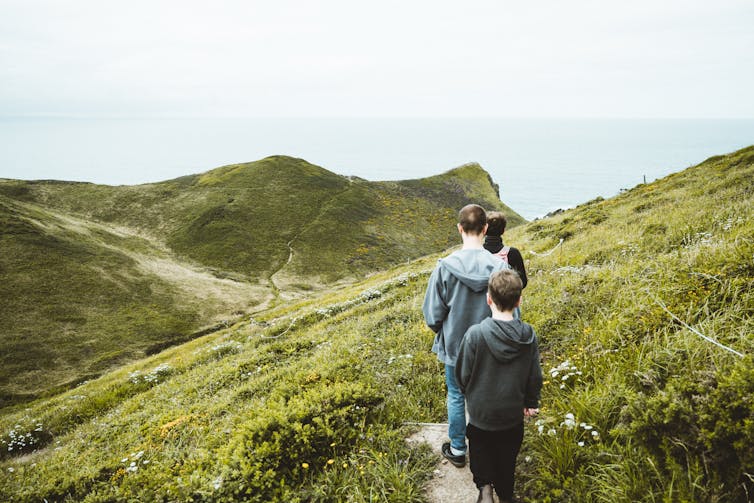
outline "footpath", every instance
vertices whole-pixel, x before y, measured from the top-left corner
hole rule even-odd
[[[428,443],[440,460],[432,478],[426,485],[427,498],[430,503],[462,503],[467,502],[472,503],[476,501],[478,495],[478,491],[473,482],[471,473],[467,464],[464,468],[457,468],[442,457],[440,450],[441,444],[447,440],[447,424],[423,424],[415,434],[408,438],[409,443]]]

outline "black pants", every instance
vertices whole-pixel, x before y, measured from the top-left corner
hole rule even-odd
[[[499,498],[503,500],[510,500],[513,496],[514,478],[516,459],[522,443],[524,431],[523,422],[521,424],[510,429],[499,431],[488,431],[480,429],[471,424],[468,424],[466,433],[469,440],[470,467],[474,482],[478,488],[488,484],[492,484]]]

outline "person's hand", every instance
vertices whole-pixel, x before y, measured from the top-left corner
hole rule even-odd
[[[527,417],[532,417],[537,415],[540,409],[536,408],[524,408],[524,416]]]

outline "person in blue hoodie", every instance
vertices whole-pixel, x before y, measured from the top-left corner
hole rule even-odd
[[[445,376],[447,388],[448,432],[450,441],[441,446],[442,455],[458,468],[466,465],[466,432],[465,399],[455,380],[455,368],[459,345],[468,328],[490,316],[491,312],[486,300],[488,280],[492,272],[510,267],[505,262],[485,250],[483,246],[487,224],[485,211],[480,205],[470,204],[460,210],[458,228],[463,244],[461,249],[440,260],[430,277],[423,305],[423,313],[427,324],[435,333],[432,350],[445,366]]]
[[[542,374],[536,333],[531,326],[514,317],[514,310],[521,302],[522,281],[514,270],[502,270],[491,275],[486,301],[491,306],[492,316],[469,328],[460,345],[455,373],[457,383],[466,398],[469,415],[467,434],[469,441],[470,466],[474,481],[480,492],[478,502],[491,503],[493,487],[501,502],[513,502],[515,462],[523,439],[525,417],[537,415],[542,384]]]

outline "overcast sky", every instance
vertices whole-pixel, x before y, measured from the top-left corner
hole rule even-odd
[[[0,0],[0,116],[173,117],[196,116],[497,116],[520,117],[754,117],[754,0],[508,1],[376,0],[259,1],[129,0]]]

